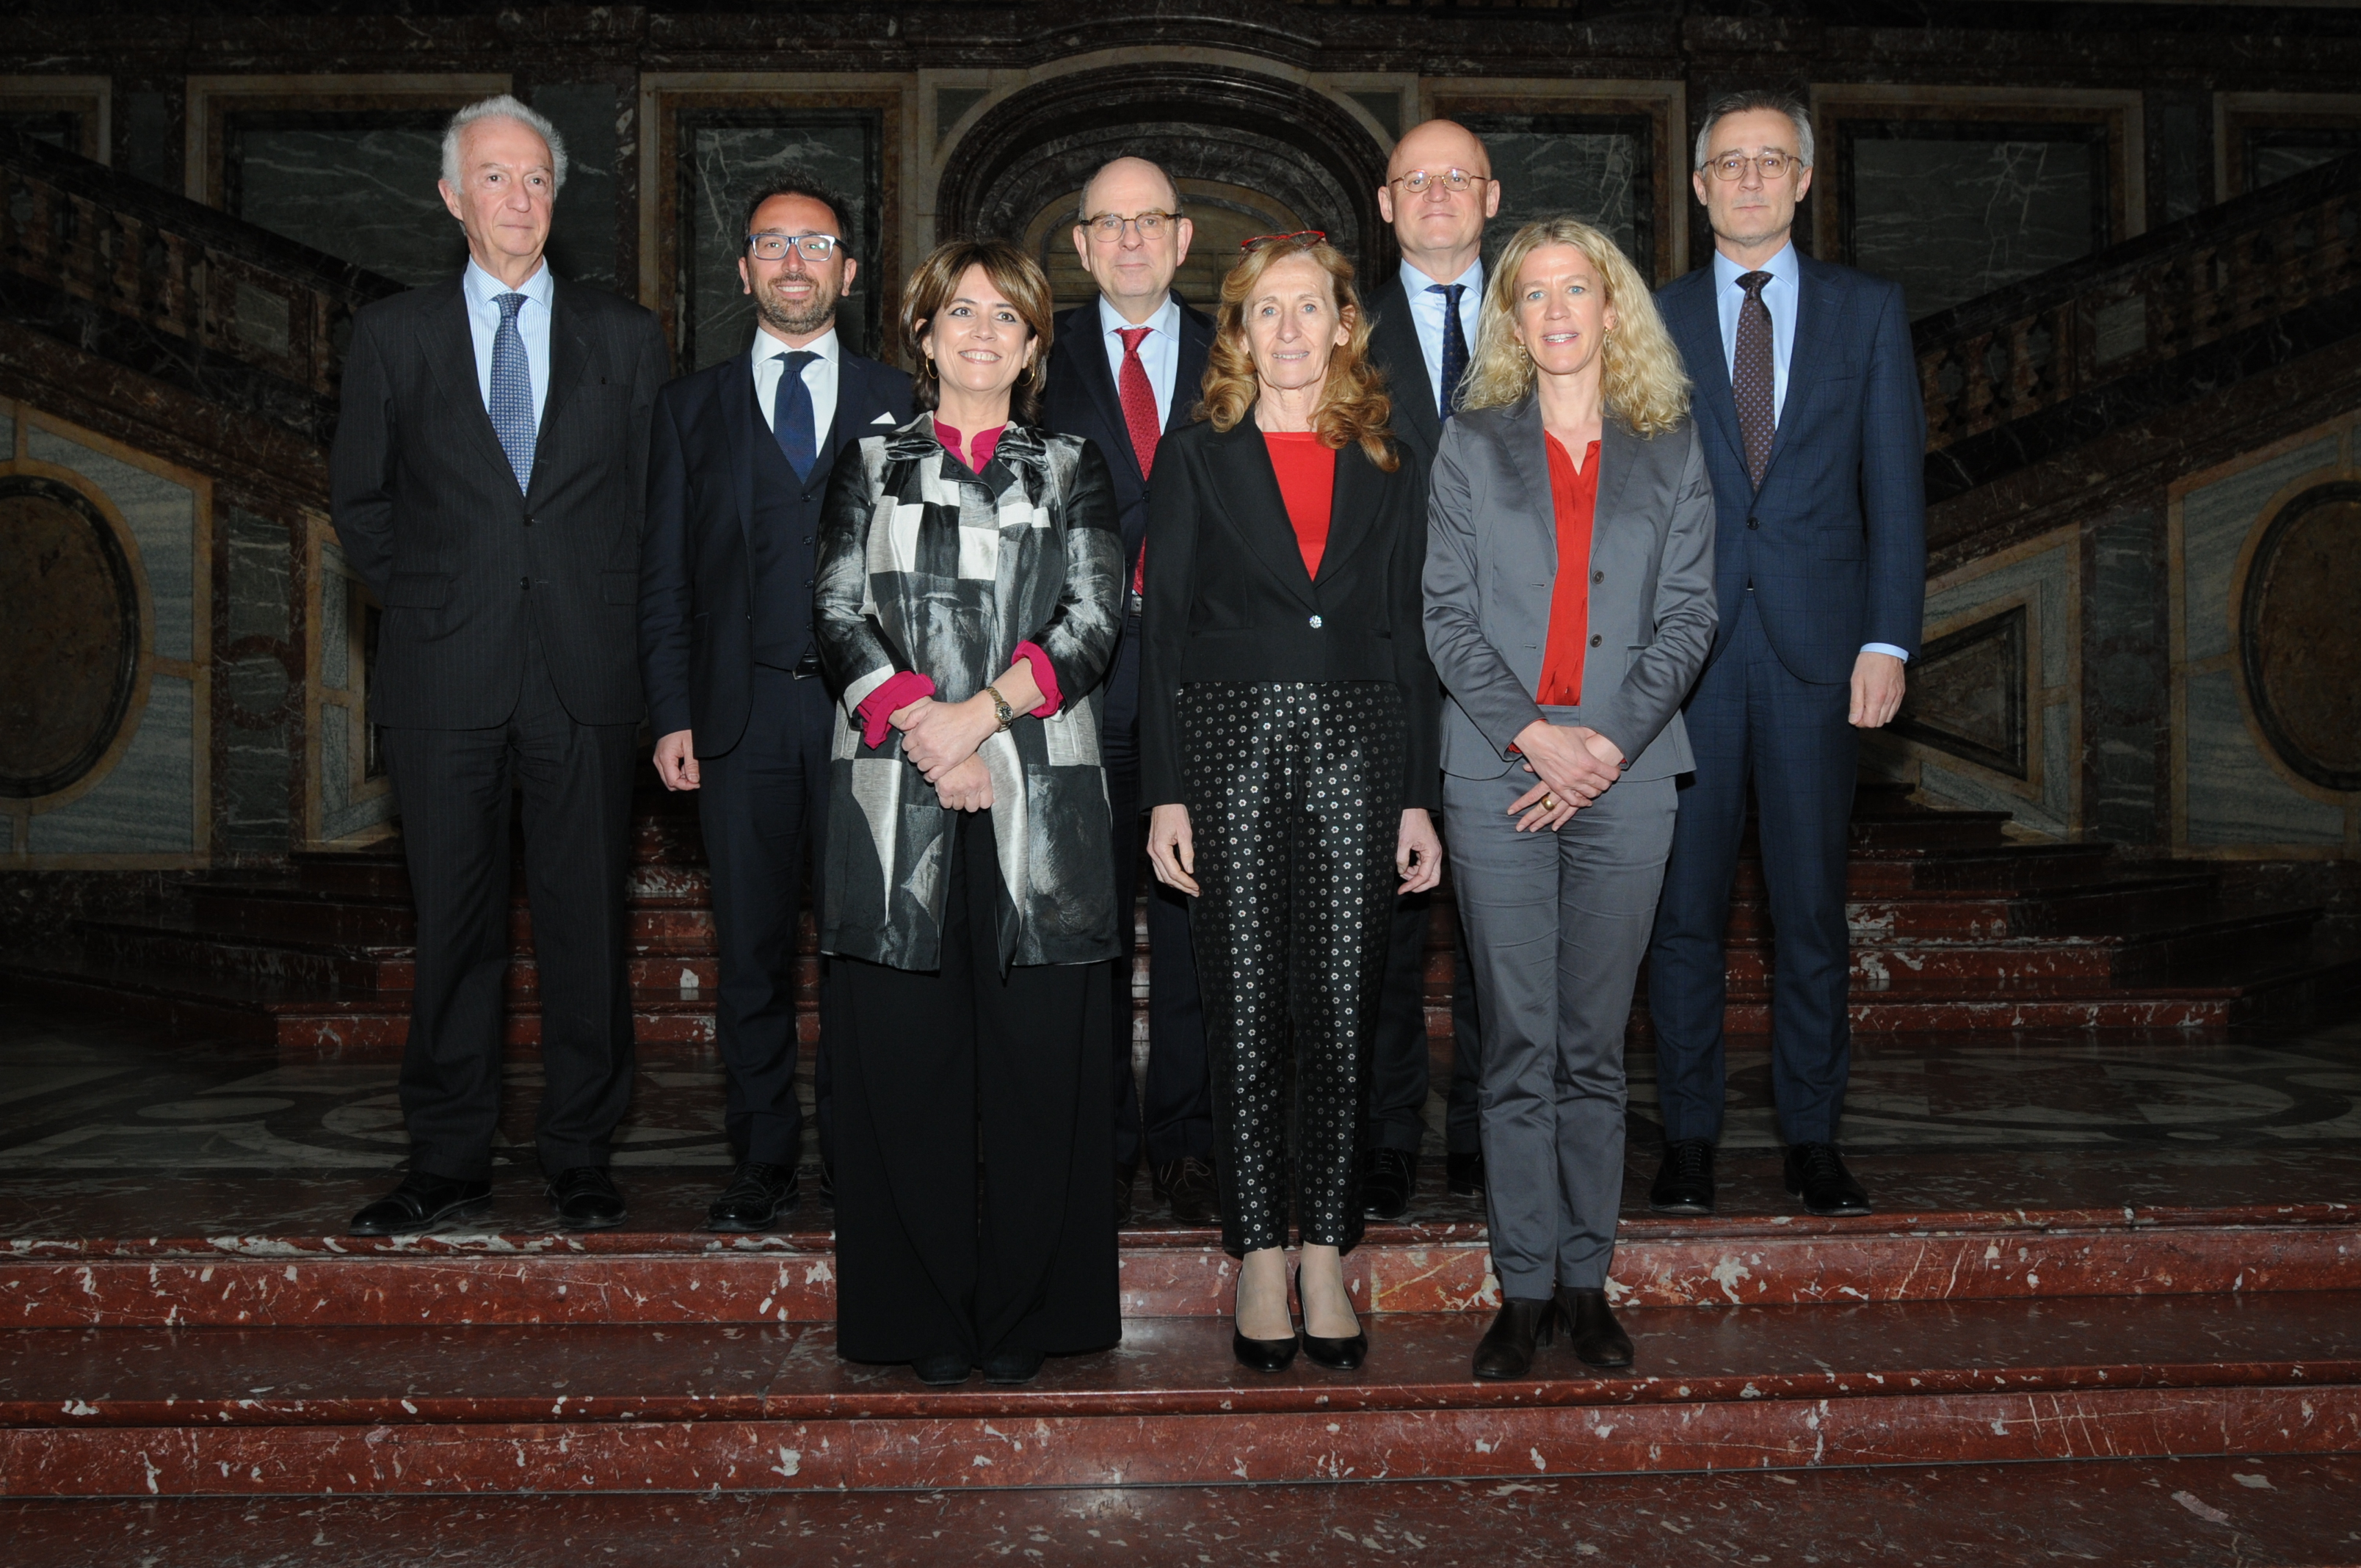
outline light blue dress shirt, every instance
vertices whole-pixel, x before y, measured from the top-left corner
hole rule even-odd
[[[1144,323],[1128,323],[1102,294],[1098,301],[1098,313],[1111,372],[1119,392],[1126,353],[1121,330],[1140,324],[1149,328],[1149,334],[1140,341],[1138,355],[1155,396],[1159,430],[1170,427],[1178,362],[1178,329],[1180,318],[1179,302],[1168,293],[1164,305]]]
[[[554,278],[545,261],[520,289],[511,290],[470,259],[462,280],[478,378],[479,392],[489,410],[494,347],[501,319],[499,297],[506,292],[523,292],[528,302],[518,311],[518,328],[526,352],[536,429],[541,422],[548,394]]]
[[[1431,403],[1439,409],[1445,306],[1444,296],[1428,291],[1438,281],[1404,261],[1399,269],[1427,370]],[[1466,286],[1458,302],[1462,328],[1472,361],[1477,344],[1484,272],[1480,258],[1456,279],[1446,280]]]
[[[1796,326],[1800,268],[1793,244],[1783,247],[1760,269],[1772,274],[1761,295],[1771,320],[1775,419],[1783,419]],[[1738,323],[1746,291],[1739,280],[1749,271],[1716,249],[1712,260],[1717,307],[1726,367],[1734,383]],[[1861,651],[1879,652],[1907,661],[1907,651],[1894,645],[1875,642],[1864,644]]]

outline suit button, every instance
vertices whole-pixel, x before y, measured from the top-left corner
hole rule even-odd
[[[1315,630],[1321,629],[1323,625],[1323,619],[1320,615],[1314,614],[1309,618],[1309,626]]]
[[[529,576],[521,576],[520,581],[520,590],[529,590],[530,585],[530,581]]]
[[[1759,522],[1756,519],[1750,517],[1747,521],[1746,525],[1749,530],[1759,530]]]
[[[535,520],[532,515],[528,514],[523,517],[523,525],[528,528],[533,526]]]
[[[1591,581],[1595,584],[1604,583],[1604,571],[1594,571]]]
[[[808,546],[815,543],[813,536],[805,536],[802,540],[803,544]]]
[[[1602,638],[1600,634],[1593,634],[1589,639],[1589,646],[1595,648],[1601,645]]]

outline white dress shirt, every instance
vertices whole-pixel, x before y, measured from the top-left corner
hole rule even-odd
[[[1178,329],[1180,319],[1179,302],[1168,292],[1164,304],[1147,322],[1136,323],[1126,321],[1102,294],[1098,299],[1098,313],[1112,374],[1119,392],[1126,353],[1121,331],[1137,325],[1149,328],[1148,335],[1140,340],[1138,354],[1155,397],[1159,431],[1170,426],[1178,361]]]
[[[1432,406],[1440,409],[1443,345],[1444,334],[1445,296],[1427,291],[1438,282],[1406,261],[1400,264],[1400,274],[1426,367]],[[1449,281],[1466,286],[1458,302],[1462,330],[1472,360],[1477,342],[1485,268],[1479,258],[1457,278]]]
[[[510,292],[524,293],[527,302],[518,310],[517,324],[524,346],[537,430],[542,418],[548,391],[554,279],[545,260],[522,285],[513,291],[481,268],[471,257],[463,274],[463,290],[478,376],[479,390],[488,411],[490,405],[493,355],[502,313],[498,297]]]
[[[827,444],[833,425],[839,391],[840,340],[833,327],[798,350],[774,334],[765,324],[755,332],[751,350],[754,385],[760,409],[766,425],[775,429],[777,393],[785,368],[781,356],[793,352],[809,352],[818,356],[802,366],[802,378],[811,399],[815,453]]]
[[[1760,269],[1771,274],[1761,293],[1771,322],[1774,422],[1783,418],[1796,327],[1800,269],[1795,250],[1790,243],[1766,261]],[[1726,365],[1734,384],[1738,323],[1746,291],[1739,280],[1749,271],[1717,250],[1712,258],[1716,301]],[[1861,649],[1907,660],[1907,651],[1894,645],[1871,641]]]

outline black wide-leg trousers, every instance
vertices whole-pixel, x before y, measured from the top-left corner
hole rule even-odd
[[[921,972],[837,957],[843,1034],[833,1041],[839,1354],[855,1361],[902,1362],[961,1351],[974,1363],[1011,1346],[1063,1354],[1111,1345],[1121,1336],[1116,1239],[1112,1205],[1105,963],[1000,968],[996,938],[1002,890],[989,812],[963,817],[950,846],[940,969]]]
[[[503,724],[467,730],[385,727],[384,742],[417,917],[416,982],[398,1087],[415,1171],[468,1180],[490,1176],[502,1079],[506,977],[511,960],[511,797],[519,797],[539,1006],[544,1087],[537,1121],[536,1149],[545,1172],[609,1164],[611,1132],[627,1107],[634,1072],[625,907],[637,725],[581,725],[565,710],[536,636],[531,640],[516,707]]]
[[[1191,683],[1181,688],[1182,771],[1200,892],[1191,916],[1211,1060],[1224,1249],[1235,1255],[1287,1245],[1292,1207],[1303,1243],[1351,1248],[1363,1234],[1356,1155],[1366,1115],[1368,1063],[1391,933],[1406,726],[1400,690],[1389,683]],[[1287,1077],[1293,1063],[1295,1150],[1289,1156]]]

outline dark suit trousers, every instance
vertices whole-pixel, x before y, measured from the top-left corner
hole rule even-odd
[[[1399,895],[1394,902],[1385,979],[1370,1070],[1370,1103],[1367,1146],[1418,1153],[1425,1132],[1424,1113],[1430,1089],[1431,1062],[1425,1005],[1427,947],[1433,901],[1432,894]],[[1453,937],[1453,1074],[1445,1111],[1444,1145],[1450,1154],[1480,1151],[1479,1062],[1480,1038],[1464,919],[1455,919]]]
[[[806,864],[819,864],[829,797],[829,752],[833,728],[844,719],[820,680],[759,664],[752,667],[748,720],[740,742],[728,753],[700,759],[699,816],[708,860],[720,963],[717,1034],[727,1073],[724,1129],[740,1157],[790,1167],[799,1161],[804,1118],[795,1085],[799,1051],[796,1014],[798,914]],[[828,1054],[835,1002],[832,964],[821,959],[819,1050],[814,1069],[822,1154],[832,1152]]]
[[[1684,712],[1697,769],[1680,786],[1678,816],[1650,955],[1650,1009],[1655,1035],[1661,1106],[1667,1139],[1719,1138],[1724,1104],[1725,936],[1751,779],[1756,802],[1763,872],[1774,934],[1772,1080],[1780,1135],[1789,1144],[1833,1139],[1849,1075],[1847,868],[1858,737],[1848,722],[1850,685],[1804,682],[1788,671],[1766,640],[1751,591],[1741,596],[1729,643],[1704,672]]]
[[[962,817],[948,851],[939,970],[916,972],[851,959],[837,959],[846,1028],[835,1043],[840,1118],[836,1250],[839,1354],[855,1361],[897,1362],[955,1350],[978,1360],[1007,1346],[1069,1354],[1113,1344],[1122,1333],[1105,1103],[1106,963],[999,967],[997,911],[1005,905],[989,812]]]
[[[1210,1161],[1213,1146],[1213,1112],[1203,1013],[1193,960],[1187,897],[1147,876],[1147,922],[1149,945],[1149,1058],[1142,1099],[1134,1073],[1132,926],[1143,850],[1137,729],[1140,620],[1128,618],[1111,670],[1103,713],[1102,751],[1116,835],[1116,904],[1125,953],[1112,968],[1115,990],[1113,1023],[1115,1162],[1134,1167],[1144,1153],[1151,1165],[1164,1165],[1188,1155]]]
[[[625,901],[637,725],[581,725],[561,705],[537,638],[532,639],[516,707],[504,724],[473,730],[386,727],[383,736],[417,914],[416,980],[399,1091],[415,1170],[469,1180],[489,1176],[501,1085],[505,978],[511,957],[511,793],[519,794],[541,1017],[544,1083],[535,1146],[545,1171],[609,1164],[610,1135],[630,1100],[634,1056],[628,989]]]

